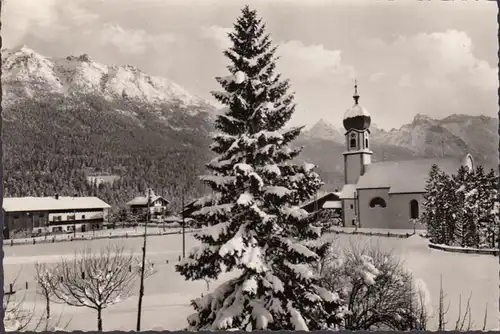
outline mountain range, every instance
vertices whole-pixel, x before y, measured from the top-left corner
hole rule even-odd
[[[194,179],[204,172],[204,165],[213,156],[208,147],[214,119],[220,111],[215,105],[190,93],[186,89],[167,79],[151,76],[130,65],[105,65],[95,61],[87,54],[62,58],[45,57],[25,46],[9,50],[2,50],[4,173],[6,196],[39,196],[53,193],[97,195],[113,205],[122,205],[149,186],[171,199],[174,208],[178,208],[184,196],[187,201],[207,190]],[[453,115],[439,121],[423,115],[417,115],[411,123],[388,132],[375,126],[371,126],[371,145],[374,152],[373,161],[398,160],[447,155],[459,155],[470,152],[478,162],[489,168],[496,167],[498,159],[497,119],[483,116]],[[318,165],[325,184],[325,190],[332,190],[342,184],[344,132],[321,119],[317,124],[300,136],[295,145],[305,146],[301,158]],[[91,185],[86,181],[88,175],[117,175],[120,179],[112,184]]]

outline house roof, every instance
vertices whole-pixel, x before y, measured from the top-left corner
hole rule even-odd
[[[425,159],[401,161],[388,161],[373,163],[366,166],[365,172],[360,178],[356,186],[357,190],[358,189],[390,188],[389,193],[421,193],[425,192],[425,187],[429,174],[430,169],[434,163],[443,171],[449,174],[455,174],[462,165],[464,165],[466,160],[463,158],[434,158],[432,159]]]
[[[304,208],[314,203],[322,200],[326,198],[330,198],[334,199],[339,197],[339,193],[337,192],[318,192],[317,197],[316,195],[313,199],[306,202],[302,204],[301,208]]]
[[[140,196],[136,197],[130,201],[126,203],[126,204],[130,206],[133,205],[147,205],[147,197],[145,196]],[[170,202],[161,196],[156,196],[156,195],[151,197],[151,202],[153,202],[159,199],[163,199],[167,204],[170,203]]]
[[[42,211],[70,210],[99,209],[110,208],[111,206],[100,199],[96,197],[58,197],[58,200],[54,197],[13,197],[9,198],[4,198],[3,203],[3,210],[6,212],[19,212]]]
[[[327,201],[323,204],[322,208],[325,209],[338,209],[342,208],[342,203],[339,201]]]

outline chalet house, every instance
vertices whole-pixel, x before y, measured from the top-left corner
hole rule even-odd
[[[340,194],[337,192],[327,192],[329,193],[320,194],[314,199],[302,205],[300,208],[310,213],[322,210],[331,210],[340,213],[342,208],[342,202],[339,196]]]
[[[101,229],[108,216],[108,211],[111,206],[100,199],[96,197],[62,197],[56,195],[52,197],[30,197],[4,198],[3,203],[4,225],[4,236],[8,237],[18,231],[30,232],[34,234],[52,232],[68,232],[79,231],[83,232],[95,229]]]
[[[167,208],[170,203],[168,200],[160,196],[154,195],[150,198],[149,208],[151,216],[164,216],[168,213]],[[147,212],[148,204],[148,196],[139,196],[126,203],[131,212],[134,213]]]
[[[449,174],[455,174],[462,165],[470,170],[474,170],[474,162],[470,153],[458,158],[442,158],[401,161],[386,161],[371,163],[371,157],[373,153],[370,148],[370,128],[371,118],[367,111],[358,104],[359,96],[355,85],[354,104],[344,115],[343,125],[346,131],[345,136],[344,169],[344,185],[339,195],[342,202],[343,225],[347,227],[357,226],[364,228],[401,229],[413,229],[412,221],[417,221],[416,228],[420,229],[424,227],[418,222],[422,214],[426,182],[432,165],[436,164],[440,169]]]

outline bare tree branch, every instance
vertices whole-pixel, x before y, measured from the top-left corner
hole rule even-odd
[[[93,309],[97,311],[97,327],[98,331],[102,331],[102,311],[109,306],[117,303],[130,296],[133,287],[136,281],[138,271],[134,265],[134,259],[132,254],[126,255],[122,247],[108,247],[97,253],[92,253],[90,249],[86,249],[79,253],[76,253],[74,258],[70,260],[64,259],[55,266],[53,275],[57,277],[52,287],[53,293],[56,301],[65,304],[76,307],[85,307]]]

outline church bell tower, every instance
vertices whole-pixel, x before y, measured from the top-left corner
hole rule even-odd
[[[369,128],[371,123],[371,118],[366,109],[362,108],[359,104],[359,96],[356,82],[354,87],[355,89],[353,98],[354,100],[354,104],[351,108],[347,110],[344,116],[343,123],[345,130],[346,151],[343,153],[344,157],[344,180],[345,184],[356,184],[358,181],[360,176],[364,174],[365,166],[371,163],[371,156],[373,153],[370,149],[370,132]]]

